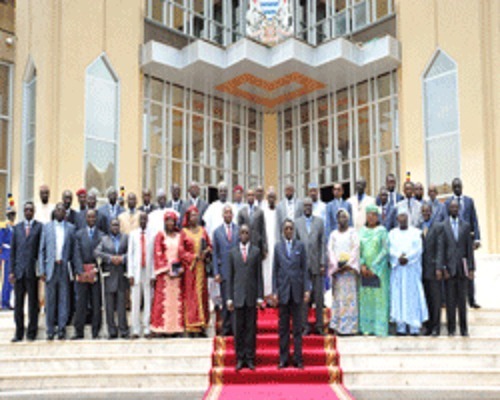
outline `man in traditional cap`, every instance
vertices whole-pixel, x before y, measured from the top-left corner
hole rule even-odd
[[[50,194],[50,190],[47,184],[42,184],[39,189],[39,193],[40,203],[36,207],[36,213],[34,219],[38,221],[43,224],[52,221],[52,213],[54,209],[54,204],[49,202]]]
[[[312,212],[314,216],[321,218],[321,219],[325,225],[326,219],[326,205],[320,198],[320,194],[319,187],[317,183],[309,183],[309,197],[312,201],[313,210]]]
[[[8,205],[6,212],[7,220],[0,225],[0,285],[2,297],[1,304],[1,309],[12,309],[11,297],[12,289],[12,285],[9,281],[10,267],[10,248],[16,215],[16,210],[14,205]]]
[[[127,203],[128,209],[124,212],[119,215],[118,219],[120,223],[120,232],[129,235],[131,232],[139,227],[139,212],[137,209],[137,197],[135,193],[131,192],[127,196]]]
[[[375,198],[366,194],[366,189],[367,183],[365,177],[360,177],[356,182],[356,193],[348,199],[349,204],[350,203],[352,211],[352,218],[354,226],[358,230],[365,225],[366,221],[366,208],[370,205],[375,205]]]
[[[87,193],[86,189],[82,188],[76,192],[76,193],[79,204],[79,213],[87,208]]]

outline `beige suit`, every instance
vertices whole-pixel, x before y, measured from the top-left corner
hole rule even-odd
[[[133,214],[128,210],[119,215],[118,219],[120,223],[120,233],[129,235],[131,232],[139,227],[139,219],[140,213],[137,209]]]
[[[370,205],[375,205],[375,198],[372,197],[365,194],[361,202],[360,203],[358,199],[357,194],[356,194],[348,199],[348,201],[351,205],[352,209],[352,215],[353,223],[354,227],[358,230],[365,225],[366,221],[366,207]]]

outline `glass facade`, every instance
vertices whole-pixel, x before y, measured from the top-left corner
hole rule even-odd
[[[227,0],[146,0],[146,17],[183,35],[194,38],[202,38],[226,46],[246,36],[247,12],[249,4],[248,0],[239,1]],[[292,8],[295,36],[313,45],[318,45],[327,40],[352,34],[374,23],[394,14],[394,0],[292,0]],[[262,9],[269,4],[278,2],[261,2]]]
[[[26,201],[34,199],[34,186],[35,164],[36,132],[36,100],[37,84],[36,71],[34,67],[30,67],[30,72],[24,81],[23,86],[23,137],[22,166],[21,205]]]
[[[367,179],[367,192],[372,195],[384,184],[386,175],[390,172],[397,174],[399,169],[397,72],[393,71],[318,98],[278,112],[278,133],[280,153],[280,186],[282,190],[286,183],[294,183],[298,190],[298,195],[306,195],[309,182],[316,182],[322,187],[329,187],[335,182],[343,183],[347,193],[353,193],[356,178],[362,176]]]
[[[433,184],[437,185],[440,194],[451,194],[451,181],[456,177],[460,177],[460,148],[459,113],[457,81],[457,66],[455,61],[439,50],[434,57],[424,76],[423,86],[424,90],[425,143],[427,181],[428,185]]]
[[[10,150],[12,119],[12,64],[0,62],[0,200],[0,214],[4,215],[7,196],[10,186],[9,177],[10,179]]]
[[[150,188],[155,192],[161,188],[169,188],[172,183],[180,183],[184,194],[189,183],[194,180],[200,182],[203,187],[214,187],[222,180],[231,186],[238,184],[251,188],[262,181],[262,113],[254,109],[150,77],[146,77],[144,99],[143,186]]]

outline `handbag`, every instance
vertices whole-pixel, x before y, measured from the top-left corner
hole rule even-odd
[[[373,277],[367,277],[361,276],[361,286],[365,287],[376,288],[380,288],[380,280],[378,276],[376,275],[371,276]]]
[[[206,275],[209,277],[213,277],[214,275],[214,270],[212,260],[212,255],[208,253],[204,260],[205,266]],[[203,237],[201,240],[201,252],[205,251],[207,247],[207,241]]]
[[[182,267],[181,262],[177,261],[171,264],[171,276],[175,277],[179,276],[179,272],[181,268]]]
[[[97,273],[96,264],[83,264],[84,273],[80,275],[77,275],[77,282],[82,283],[95,283],[97,280]]]

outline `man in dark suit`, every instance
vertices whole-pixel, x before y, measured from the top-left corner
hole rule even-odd
[[[280,359],[278,368],[287,368],[289,360],[290,322],[292,316],[294,344],[294,363],[297,368],[303,369],[302,344],[303,304],[309,302],[311,285],[307,264],[306,248],[303,243],[294,239],[295,231],[294,221],[286,219],[283,224],[283,239],[275,245],[273,269],[273,295],[275,303],[279,303],[279,327],[280,349]]]
[[[323,313],[324,299],[324,295],[323,291],[324,287],[325,263],[326,262],[325,249],[324,224],[322,219],[313,215],[313,203],[311,198],[307,198],[303,200],[304,214],[295,221],[295,227],[296,239],[304,244],[306,251],[306,259],[307,267],[312,285],[312,295],[309,302],[304,302],[304,319],[303,323],[304,329],[304,335],[308,335],[310,331],[308,320],[309,307],[314,303],[316,304],[316,311],[315,332],[320,335],[324,335]]]
[[[460,178],[455,178],[452,183],[453,196],[446,200],[445,205],[445,209],[447,212],[447,216],[449,216],[449,206],[452,200],[457,200],[459,207],[459,211],[458,216],[470,226],[470,234],[473,239],[473,249],[476,250],[480,247],[480,234],[479,223],[473,199],[463,195],[463,185]],[[480,308],[475,299],[475,290],[474,279],[470,279],[468,282],[468,300],[471,307],[476,309]]]
[[[222,300],[222,336],[229,336],[233,334],[233,320],[232,313],[227,309],[229,266],[229,255],[231,250],[238,247],[239,241],[239,227],[233,223],[233,209],[230,204],[226,204],[223,209],[223,215],[224,223],[215,230],[213,237],[213,250],[212,254],[213,258],[214,273],[215,281],[220,284],[220,289]]]
[[[259,249],[250,243],[250,228],[245,224],[240,227],[240,245],[232,249],[229,256],[228,293],[227,306],[232,312],[234,309],[235,321],[235,344],[237,356],[237,362],[236,369],[237,371],[243,368],[245,364],[251,370],[255,370],[256,336],[256,325],[257,305],[263,307],[263,290],[261,253]]]
[[[192,181],[188,189],[189,194],[188,197],[184,203],[183,209],[181,214],[184,215],[188,208],[192,205],[198,208],[199,214],[199,224],[204,225],[203,217],[209,205],[206,201],[200,198],[200,189],[199,185],[196,181]]]
[[[101,325],[101,286],[97,269],[98,268],[97,261],[94,255],[94,251],[102,239],[103,233],[96,227],[97,215],[97,210],[91,209],[86,212],[86,226],[76,232],[75,236],[73,258],[74,270],[76,277],[76,286],[77,298],[75,320],[75,334],[73,340],[83,339],[84,335],[84,327],[86,319],[89,300],[90,298],[92,321],[92,338],[97,339]],[[96,272],[96,278],[95,282],[83,282],[81,278],[85,272],[84,265],[94,265]]]
[[[66,211],[65,214],[65,220],[70,223],[74,225],[76,225],[77,219],[77,214],[78,214],[75,210],[71,208],[73,197],[73,193],[69,190],[65,190],[62,194],[62,202]],[[52,213],[52,220],[56,219],[55,218],[55,208]]]
[[[337,229],[337,214],[338,210],[342,208],[346,209],[350,216],[352,217],[352,209],[351,204],[342,198],[343,194],[343,186],[339,183],[335,183],[333,186],[333,198],[327,205],[326,212],[325,235],[325,240],[328,240],[329,236],[331,232]],[[349,218],[349,225],[352,226],[352,218]]]
[[[438,192],[436,185],[430,185],[428,189],[428,198],[426,203],[430,204],[432,209],[432,220],[439,223],[443,222],[448,216],[444,204],[440,202],[437,198]]]
[[[156,206],[155,205],[151,203],[151,199],[152,195],[150,189],[144,189],[142,193],[142,197],[143,203],[139,208],[140,211],[145,212],[148,214],[155,210]]]
[[[106,224],[106,228],[103,233],[108,233],[110,228],[111,220],[118,218],[119,215],[125,211],[124,208],[119,205],[117,201],[118,199],[118,193],[116,189],[112,187],[107,190],[108,203],[102,206],[98,209],[99,213],[105,218]]]
[[[466,306],[467,286],[468,280],[473,279],[475,270],[473,254],[472,238],[470,234],[471,230],[470,225],[459,217],[459,205],[457,200],[453,200],[449,203],[448,214],[450,215],[443,225],[443,231],[439,238],[439,264],[438,268],[442,269],[446,283],[446,300],[448,332],[449,336],[454,336],[456,328],[456,310],[458,305],[458,307],[461,336],[468,336],[466,313],[467,311]]]
[[[33,202],[26,202],[24,206],[24,216],[25,220],[17,224],[14,228],[12,236],[10,259],[11,269],[9,279],[14,288],[15,300],[14,316],[16,327],[15,335],[11,342],[18,342],[23,340],[25,330],[24,321],[24,305],[26,294],[28,298],[28,313],[29,321],[27,331],[27,339],[31,341],[35,340],[37,335],[39,306],[38,291],[38,281],[36,267],[36,263],[38,259],[41,234],[42,232],[42,224],[33,219],[35,208]]]
[[[277,223],[276,231],[277,235],[277,242],[281,241],[281,237],[283,232],[283,224],[286,219],[289,219],[293,221],[303,215],[303,205],[301,201],[295,197],[295,187],[291,184],[287,184],[285,187],[285,198],[280,201],[277,207],[276,215]]]
[[[239,212],[237,218],[238,224],[239,226],[246,225],[250,228],[250,239],[253,246],[259,248],[261,252],[261,256],[262,260],[266,258],[268,253],[267,242],[267,237],[264,213],[256,204],[255,199],[255,190],[249,189],[246,197],[247,203]]]
[[[180,198],[181,194],[181,189],[179,185],[180,184],[175,183],[173,185],[172,183],[171,191],[172,199],[167,202],[166,207],[174,209],[179,215],[180,216],[179,220],[183,220],[182,219],[183,216],[182,211],[184,207],[184,201]]]
[[[75,228],[72,224],[65,220],[66,208],[63,203],[58,203],[54,211],[54,220],[44,225],[41,237],[39,253],[40,270],[41,280],[46,283],[45,294],[46,319],[47,331],[47,340],[53,340],[55,333],[55,327],[57,324],[58,332],[58,339],[63,341],[66,337],[66,327],[70,310],[70,284],[71,276],[69,263],[72,259]]]
[[[95,258],[103,260],[101,266],[103,271],[106,309],[106,320],[108,329],[109,339],[117,339],[119,331],[122,338],[129,338],[129,333],[126,312],[126,292],[128,288],[128,280],[125,275],[127,268],[128,237],[124,234],[120,234],[120,225],[118,219],[115,218],[111,220],[110,233],[102,238],[94,253]],[[118,320],[118,329],[115,320],[115,311],[117,312]]]
[[[389,202],[389,194],[386,188],[382,187],[380,190],[378,198],[379,200],[379,219],[381,224],[389,231],[397,226],[396,209],[394,205]]]
[[[442,230],[442,225],[433,218],[432,206],[425,202],[422,206],[422,222],[420,228],[422,232],[423,247],[422,262],[422,274],[424,290],[429,313],[429,319],[426,325],[426,335],[440,336],[441,312],[441,306],[442,302],[441,297],[442,272],[438,267],[438,240]]]
[[[95,191],[90,191],[87,195],[87,208],[77,213],[75,227],[77,231],[82,229],[87,226],[87,221],[86,216],[89,210],[93,210],[96,215],[96,228],[102,232],[106,232],[108,230],[106,217],[100,213],[96,207],[97,203],[97,195]]]
[[[400,193],[396,191],[397,183],[395,174],[389,173],[386,177],[386,183],[385,187],[388,193],[388,201],[392,208],[394,208],[398,202],[404,199],[404,196]],[[377,205],[381,205],[380,196],[377,196],[376,203]]]

